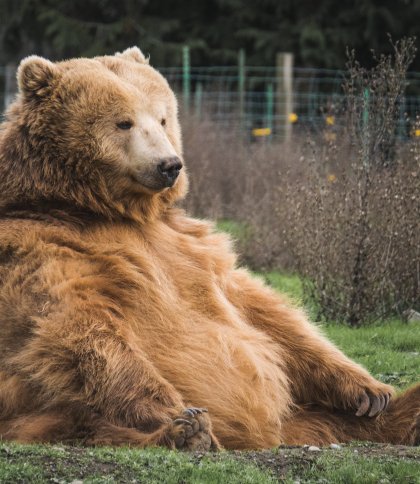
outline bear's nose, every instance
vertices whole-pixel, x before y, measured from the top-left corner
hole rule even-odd
[[[158,171],[163,178],[166,182],[168,186],[172,186],[179,174],[179,172],[183,166],[181,160],[177,157],[169,157],[171,158],[160,159],[158,165]]]

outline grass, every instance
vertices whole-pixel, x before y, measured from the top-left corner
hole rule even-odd
[[[420,381],[420,331],[419,326],[409,325],[397,320],[389,320],[380,325],[353,329],[336,325],[325,325],[325,332],[346,354],[366,367],[377,379],[395,386],[399,389],[404,389],[413,384]]]
[[[340,484],[367,484],[388,483],[415,484],[420,482],[420,452],[410,460],[396,456],[384,455],[373,457],[366,456],[363,452],[359,456],[360,448],[349,447],[335,452],[325,452],[316,459],[309,466],[298,464],[287,474],[285,482],[296,482],[296,475],[301,483],[311,483],[316,482]]]
[[[0,444],[0,483],[26,483],[37,484],[48,483],[117,483],[184,484],[189,483],[270,484],[275,482],[296,483],[339,483],[348,484],[391,483],[418,484],[420,480],[420,449],[374,445],[358,444],[336,450],[328,449],[316,453],[303,448],[282,448],[258,452],[222,452],[215,454],[187,454],[158,448],[141,450],[126,448],[87,448],[62,446],[8,444]]]
[[[238,222],[231,220],[223,219],[218,221],[217,222],[217,226],[220,231],[224,231],[231,235],[232,238],[237,241],[245,241],[249,238],[250,232],[250,228],[246,224]]]
[[[63,446],[31,445],[8,444],[0,444],[0,483],[24,483],[39,484],[47,482],[60,483],[70,483],[76,481],[87,483],[131,483],[138,482],[152,484],[171,483],[217,483],[228,482],[234,484],[266,484],[274,482],[273,476],[266,470],[260,469],[254,464],[240,461],[231,457],[226,452],[214,457],[210,455],[180,453],[159,448],[140,450],[125,448],[86,448]]]
[[[264,278],[265,282],[276,289],[280,292],[287,295],[291,299],[297,304],[301,304],[303,300],[302,284],[300,279],[298,275],[294,274],[285,274],[275,271],[270,271],[272,272],[258,273],[257,275]]]

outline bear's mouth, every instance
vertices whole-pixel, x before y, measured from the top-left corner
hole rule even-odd
[[[148,176],[141,172],[138,172],[130,174],[130,178],[132,182],[153,194],[170,188],[174,186],[176,182],[178,177],[171,179],[166,178],[159,176]]]
[[[172,157],[160,159],[155,161],[152,166],[136,167],[138,168],[133,167],[130,171],[130,177],[135,184],[140,185],[149,191],[158,192],[173,187],[178,179],[180,172],[183,167],[182,161],[178,157],[174,156]]]

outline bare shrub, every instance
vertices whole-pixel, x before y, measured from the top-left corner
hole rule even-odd
[[[368,174],[372,166],[385,166],[391,164],[395,156],[396,139],[402,98],[407,84],[406,76],[408,68],[414,59],[416,50],[414,38],[407,38],[393,44],[390,38],[390,42],[394,49],[393,55],[382,55],[378,58],[373,51],[374,60],[378,63],[372,69],[363,68],[357,60],[354,51],[348,52],[347,70],[348,74],[343,86],[345,96],[346,120],[345,124],[352,141],[359,149],[359,158],[364,167],[364,172]]]
[[[360,166],[349,154],[345,159],[348,164],[341,163],[341,170],[336,166],[334,171],[325,169],[325,163],[316,156],[317,148],[306,156],[307,168],[299,183],[292,183],[287,187],[289,206],[284,234],[289,250],[293,253],[299,273],[304,276],[304,286],[306,295],[318,308],[320,318],[343,321],[356,325],[418,306],[420,290],[420,205],[418,197],[420,185],[419,154],[420,146],[419,140],[414,140],[398,151],[392,167],[375,171],[366,190]],[[335,148],[338,157],[348,150]]]
[[[185,151],[190,179],[190,188],[186,203],[187,210],[196,216],[220,219],[231,219],[244,224],[244,236],[236,242],[243,263],[258,270],[276,267],[289,268],[293,265],[290,254],[283,240],[283,226],[281,221],[284,217],[279,206],[279,186],[285,186],[292,166],[297,166],[299,158],[298,153],[290,150],[282,144],[271,143],[266,141],[251,143],[234,130],[221,129],[218,125],[207,120],[198,122],[195,118],[184,118],[183,123]]]
[[[345,128],[335,133],[339,142],[321,139],[312,143],[313,153],[309,160],[305,182],[298,186],[292,184],[288,186],[289,199],[294,199],[289,216],[289,245],[293,248],[300,272],[305,278],[306,295],[317,304],[321,318],[345,321],[354,326],[419,304],[420,284],[419,278],[420,260],[419,149],[417,140],[398,148],[396,138],[399,103],[405,87],[405,73],[414,53],[414,42],[409,39],[395,44],[394,56],[382,56],[372,71],[363,70],[351,57],[349,67],[349,78],[345,84],[346,106]]]

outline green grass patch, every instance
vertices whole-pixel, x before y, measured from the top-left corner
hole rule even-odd
[[[241,242],[246,242],[249,238],[251,233],[251,229],[248,225],[244,223],[238,222],[231,220],[223,219],[217,221],[217,228],[221,231],[228,233],[235,240]]]
[[[69,483],[80,480],[84,483],[131,483],[166,484],[187,483],[220,483],[227,482],[237,484],[245,483],[267,484],[275,482],[269,470],[259,468],[252,463],[241,462],[225,453],[220,453],[214,458],[210,455],[181,453],[160,448],[153,448],[141,450],[128,448],[87,448],[60,446],[7,444],[0,444],[0,482],[13,484],[21,482],[35,484],[50,482],[57,483]]]
[[[113,483],[188,484],[225,484],[266,484],[278,482],[295,483],[340,483],[344,484],[397,483],[418,484],[420,475],[420,449],[396,446],[356,444],[337,450],[325,449],[318,452],[311,452],[304,448],[287,447],[257,452],[223,452],[212,454],[197,453],[193,454],[154,448],[141,450],[129,448],[88,448],[63,446],[0,444],[0,483],[26,483],[71,483],[78,480],[86,484]]]
[[[356,328],[351,328],[339,325],[327,325],[323,326],[325,334],[333,341],[351,358],[365,366],[377,379],[395,386],[400,389],[404,389],[413,384],[420,381],[420,331],[418,325],[410,325],[398,320],[392,320],[371,326]]]
[[[285,481],[292,483],[298,479],[301,484],[308,483],[362,484],[416,484],[420,482],[420,453],[411,459],[401,458],[388,454],[369,456],[369,452],[359,454],[360,448],[356,449],[350,447],[337,451],[325,451],[308,465],[294,464],[286,477]]]
[[[258,273],[259,276],[264,278],[265,282],[269,285],[276,289],[280,292],[287,295],[290,298],[297,304],[302,304],[303,298],[303,293],[302,284],[301,280],[299,276],[295,274],[284,274],[277,271],[269,271],[271,272]]]

